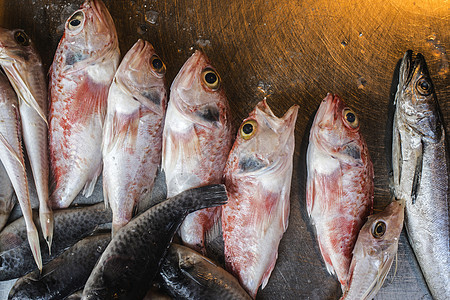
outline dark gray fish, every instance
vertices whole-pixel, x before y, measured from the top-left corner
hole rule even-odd
[[[4,167],[0,161],[0,232],[5,225],[13,208],[17,201],[16,197],[14,197],[14,190],[12,184]]]
[[[252,299],[241,286],[236,278],[209,259],[201,255],[195,251],[187,247],[175,244],[172,244],[161,265],[160,275],[169,293],[176,299],[227,299],[231,300],[240,299]]]
[[[80,241],[66,251],[61,255],[44,266],[41,274],[36,270],[19,279],[12,288],[8,297],[9,300],[30,299],[41,300],[63,299],[82,288],[99,258],[105,249],[111,238],[111,233],[107,232],[99,235],[90,236]]]
[[[66,298],[65,300],[81,300],[83,290],[78,290],[80,291],[77,291]]]
[[[227,202],[226,191],[224,185],[213,185],[185,191],[161,203],[154,206],[131,221],[127,225],[117,232],[98,262],[86,284],[83,293],[83,299],[142,299],[149,289],[153,279],[158,272],[161,259],[165,253],[176,231],[187,214],[199,209],[221,205]]]
[[[50,254],[46,251],[42,251],[42,259],[44,264],[61,254],[66,248],[71,246],[84,237],[88,235],[100,224],[111,222],[112,218],[112,214],[110,210],[106,210],[103,202],[96,205],[88,207],[59,210],[54,210],[54,224],[55,228],[52,246],[52,253]],[[0,234],[0,281],[7,280],[23,276],[36,268],[27,239],[26,227],[23,218],[20,218],[6,226]],[[33,217],[37,225],[39,219],[37,212],[33,212]],[[46,248],[42,234],[40,233],[42,250]]]

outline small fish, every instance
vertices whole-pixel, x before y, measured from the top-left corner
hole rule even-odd
[[[18,199],[14,196],[14,190],[11,182],[5,169],[3,165],[0,160],[0,233],[3,228],[7,222],[11,212],[13,209]]]
[[[192,249],[172,243],[161,265],[160,275],[168,292],[176,299],[227,299],[231,300],[238,299],[246,299],[250,300],[251,298],[241,286],[236,278],[209,259],[201,255]]]
[[[241,284],[251,297],[255,298],[259,286],[265,287],[277,260],[279,243],[288,226],[288,221],[290,210],[290,202],[289,198],[293,165],[293,157],[295,140],[294,135],[295,124],[299,106],[295,105],[290,108],[282,118],[277,118],[270,109],[265,100],[262,100],[240,126],[236,140],[230,153],[224,173],[229,199],[229,203],[222,208],[222,224],[226,269],[236,276]]]
[[[307,210],[312,222],[315,227],[320,250],[329,274],[336,274],[343,290],[348,280],[348,273],[352,257],[352,253],[358,234],[373,206],[374,174],[367,146],[360,132],[359,121],[354,111],[347,107],[343,100],[336,95],[328,94],[321,104],[315,116],[310,133],[307,155],[307,189],[306,194]]]
[[[154,206],[130,221],[127,225],[117,232],[94,268],[85,286],[82,299],[142,299],[150,288],[153,279],[159,270],[160,262],[166,251],[176,231],[187,214],[195,210],[225,204],[227,199],[225,187],[221,185],[214,185],[186,191],[163,202]]]
[[[166,176],[168,198],[185,190],[204,185],[221,183],[227,156],[232,144],[232,129],[227,98],[219,75],[203,52],[196,50],[193,55],[187,60],[172,83],[169,102],[164,126],[163,141],[162,168]],[[220,216],[220,208],[209,208],[194,213],[187,216],[180,229],[180,233],[183,243],[204,254],[205,250],[205,234],[212,229]]]
[[[361,229],[356,242],[353,252],[353,256],[350,267],[346,288],[341,299],[369,300],[373,299],[383,284],[395,258],[397,253],[398,243],[403,226],[405,204],[403,200],[391,202],[382,212],[369,216],[367,221]]]
[[[47,103],[48,100],[46,79],[41,59],[31,40],[23,30],[7,30],[0,27],[0,64],[8,77],[18,97],[22,128],[23,139],[30,163],[35,185],[39,200],[39,206],[40,222],[43,227],[42,230],[50,252],[53,233],[53,218],[51,206],[49,202],[48,182],[49,176],[48,144]]]
[[[42,269],[42,262],[38,232],[33,220],[25,164],[23,154],[21,139],[21,128],[17,97],[6,76],[0,71],[0,159],[11,181],[23,214],[26,227],[27,236],[32,255],[39,269]]]
[[[69,206],[77,194],[83,189],[83,194],[87,197],[92,194],[96,181],[102,170],[102,154],[101,150],[102,130],[106,109],[108,91],[118,65],[120,55],[116,30],[112,19],[107,9],[101,0],[86,0],[81,7],[66,21],[64,34],[59,44],[50,70],[49,89],[50,104],[49,119],[49,143],[53,190],[50,197],[53,208],[64,208]]]
[[[409,240],[431,293],[434,299],[450,299],[450,244],[449,221],[449,157],[443,121],[432,81],[424,58],[419,52],[413,60],[413,53],[410,49],[405,54],[401,63],[399,75],[399,81],[395,101],[396,106],[394,115],[392,153],[394,188],[396,198],[406,200],[405,225]]]
[[[161,159],[162,138],[163,122],[166,108],[167,96],[164,77],[166,68],[150,43],[139,39],[124,57],[117,71],[109,91],[107,113],[105,119],[102,150],[103,154],[103,187],[105,202],[109,203],[113,213],[113,235],[131,220],[134,207],[143,199],[147,197],[152,189],[157,170]]]
[[[21,278],[15,283],[10,292],[8,298],[10,300],[33,299],[52,300],[64,299],[72,293],[77,291],[83,287],[95,264],[107,246],[111,238],[110,232],[99,234],[87,237],[78,242],[67,250],[62,254],[44,266],[42,273],[34,271]]]

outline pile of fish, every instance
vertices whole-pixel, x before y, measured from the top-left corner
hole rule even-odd
[[[0,281],[19,278],[10,292],[10,299],[152,299],[156,286],[175,299],[255,299],[259,288],[266,287],[277,260],[279,243],[289,224],[291,179],[293,170],[294,132],[299,106],[294,104],[281,119],[275,116],[264,98],[243,121],[235,137],[223,81],[204,52],[196,51],[185,63],[167,91],[165,78],[166,66],[148,41],[138,40],[120,62],[119,43],[113,20],[102,0],[87,0],[68,18],[49,73],[48,88],[41,61],[30,38],[21,30],[0,29],[0,159]],[[358,115],[337,95],[328,94],[319,107],[311,129],[307,154],[307,210],[316,231],[317,241],[328,272],[336,275],[342,287],[342,299],[372,299],[381,287],[394,260],[404,219],[411,243],[433,297],[440,299],[450,299],[450,277],[434,274],[449,274],[448,157],[442,119],[424,58],[418,53],[414,62],[408,50],[401,64],[393,131],[393,168],[395,200],[382,212],[372,215],[374,182],[374,172],[367,146],[360,132]],[[90,197],[101,174],[104,203],[81,207],[71,206],[77,194]],[[39,215],[31,210],[28,175],[32,175],[39,199]],[[23,217],[7,223],[17,197]],[[26,170],[24,148],[31,168]]]

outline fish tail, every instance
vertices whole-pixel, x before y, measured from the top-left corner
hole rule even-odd
[[[227,203],[227,193],[224,184],[216,184],[192,189],[174,197],[180,197],[179,201],[180,205],[184,207],[188,213],[201,209],[209,207],[213,207],[222,205]]]
[[[30,247],[35,261],[40,271],[42,271],[42,267],[43,267],[41,254],[40,250],[39,237],[38,232],[33,223],[31,227],[28,231],[27,229],[27,234]]]
[[[40,207],[39,212],[40,223],[42,231],[44,238],[47,243],[49,250],[49,255],[51,255],[51,246],[53,237],[54,221],[53,214],[52,210],[47,207],[47,209],[42,209],[44,208]]]

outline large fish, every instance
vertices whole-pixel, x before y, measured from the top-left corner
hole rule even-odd
[[[397,253],[399,238],[403,227],[404,213],[404,201],[400,200],[391,202],[382,212],[369,216],[367,221],[361,229],[358,236],[354,249],[348,277],[348,283],[341,299],[368,300],[373,299],[383,284],[395,258]]]
[[[160,262],[166,252],[172,238],[185,216],[189,213],[202,208],[216,206],[226,203],[227,198],[225,189],[223,185],[214,185],[186,191],[163,202],[154,206],[130,221],[127,225],[117,232],[96,265],[85,285],[82,299],[142,299],[150,288],[153,279],[159,270]]]
[[[162,168],[166,176],[168,198],[188,189],[204,185],[221,183],[227,157],[232,141],[231,121],[228,104],[223,85],[219,76],[204,53],[197,50],[185,63],[172,83],[164,128],[163,141]],[[197,250],[204,253],[205,234],[210,230],[220,215],[220,208],[213,208],[199,211],[187,216],[180,229],[180,234],[184,243]]]
[[[224,173],[229,199],[229,203],[222,208],[222,225],[226,268],[237,277],[244,288],[254,299],[260,285],[264,288],[268,281],[277,259],[279,243],[288,226],[288,221],[290,210],[290,190],[293,165],[294,141],[294,131],[298,110],[298,105],[292,106],[282,118],[277,118],[263,99],[243,122],[240,127],[234,144],[229,156]]]
[[[310,133],[307,155],[307,186],[306,197],[308,213],[315,227],[320,250],[329,274],[336,274],[343,290],[348,280],[348,273],[352,257],[352,253],[358,234],[373,206],[374,173],[367,146],[360,132],[359,121],[355,113],[336,95],[328,94],[321,104],[315,116]]]
[[[23,30],[7,30],[0,27],[0,63],[9,79],[18,96],[21,119],[23,139],[30,163],[35,185],[39,200],[39,207],[40,221],[45,239],[50,251],[53,233],[53,219],[51,207],[49,201],[48,182],[49,176],[47,110],[48,112],[47,103],[47,85],[42,63],[41,59],[31,40]]]
[[[64,34],[59,44],[50,70],[49,89],[50,104],[49,121],[49,143],[53,190],[50,199],[54,208],[63,208],[69,206],[75,197],[82,189],[85,196],[91,195],[102,168],[102,155],[101,151],[102,129],[106,108],[108,91],[119,62],[119,52],[117,35],[113,21],[103,2],[99,0],[86,0],[80,8],[66,21]]]
[[[395,196],[399,199],[404,199],[406,203],[405,223],[409,240],[431,293],[435,299],[450,299],[450,250],[449,227],[449,203],[448,199],[449,191],[449,158],[443,121],[432,82],[424,58],[419,52],[413,61],[413,54],[410,50],[405,53],[400,67],[399,82],[395,101],[396,107],[394,116],[393,131],[392,156]]]
[[[25,165],[21,140],[21,130],[19,110],[17,97],[6,76],[0,70],[0,159],[11,181],[23,214],[26,227],[27,236],[32,255],[39,269],[42,269],[42,262],[38,232],[33,220]]]
[[[134,207],[142,199],[146,198],[152,189],[157,170],[161,159],[163,121],[165,113],[167,98],[164,76],[165,72],[165,66],[150,43],[139,39],[124,57],[116,73],[108,95],[108,104],[104,127],[103,142],[103,187],[105,202],[109,203],[113,212],[113,234],[119,229],[130,221]]]
[[[17,198],[14,195],[14,189],[6,171],[6,170],[0,160],[0,233],[3,228],[7,222],[11,212],[15,206]]]

